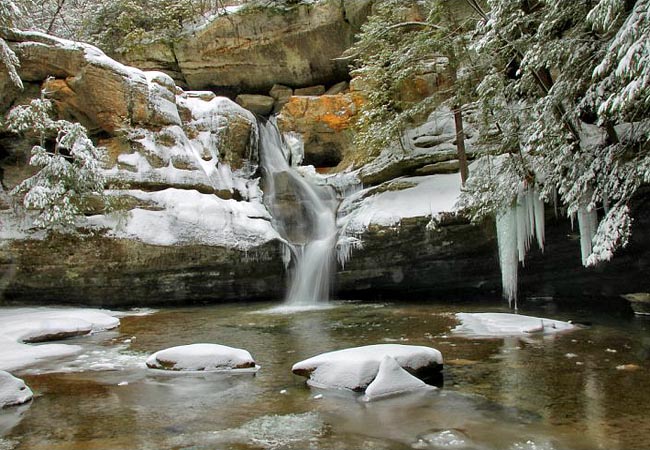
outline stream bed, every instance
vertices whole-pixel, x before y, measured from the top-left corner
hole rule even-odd
[[[459,305],[427,303],[408,304],[339,302],[327,309],[281,314],[267,311],[277,305],[260,303],[165,309],[146,315],[124,317],[118,330],[65,341],[84,346],[81,354],[14,373],[25,380],[36,396],[29,405],[0,411],[0,450],[123,449],[491,449],[522,450],[641,449],[650,447],[650,320],[625,314],[524,310],[520,313],[565,320],[579,320],[590,325],[569,333],[488,339],[457,336],[450,332],[456,325],[455,312],[509,312],[505,307],[466,303]],[[289,369],[296,362],[322,352],[376,343],[398,343],[431,346],[441,351],[445,360],[443,389],[362,403],[357,393],[312,389]],[[200,342],[210,342],[248,349],[262,368],[255,374],[166,374],[144,367],[146,356],[163,348]]]

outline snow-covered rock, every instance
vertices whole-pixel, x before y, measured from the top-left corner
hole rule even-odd
[[[553,334],[577,329],[576,326],[568,322],[516,314],[502,313],[457,313],[456,316],[461,323],[451,331],[454,333],[467,336],[482,337],[523,336],[529,336],[537,334]]]
[[[25,385],[24,381],[11,375],[10,373],[4,371],[0,371],[0,409],[11,406],[23,404],[31,400],[33,396],[31,389]]]
[[[225,200],[213,195],[205,194],[192,190],[170,188],[156,192],[146,192],[138,190],[127,191],[134,198],[158,208],[135,208],[123,216],[101,215],[90,217],[89,222],[97,226],[107,228],[109,235],[121,238],[134,239],[148,244],[169,246],[176,245],[200,245],[219,246],[236,249],[247,250],[279,238],[278,234],[271,225],[271,218],[261,201],[251,202],[240,202],[233,200]]]
[[[40,360],[58,358],[73,355],[82,350],[78,345],[55,344],[49,344],[34,346],[26,344],[26,342],[43,342],[113,329],[119,326],[120,321],[110,311],[87,309],[53,308],[9,308],[0,310],[0,370],[13,370],[33,365]]]
[[[365,393],[364,400],[369,401],[408,392],[429,389],[435,389],[428,385],[418,378],[412,375],[400,366],[395,359],[387,355],[381,361],[376,378],[367,387]]]
[[[367,346],[344,349],[315,356],[306,360],[296,363],[292,368],[294,374],[309,377],[308,383],[316,387],[347,389],[358,391],[366,389],[378,375],[380,365],[385,356],[389,356],[395,360],[398,365],[417,377],[422,378],[429,376],[441,370],[443,362],[442,354],[437,350],[429,347],[392,344],[379,344]]]
[[[461,181],[458,174],[443,174],[426,176],[401,178],[378,187],[366,188],[343,200],[339,210],[338,225],[348,233],[359,234],[363,232],[371,225],[388,226],[394,226],[400,223],[404,218],[422,217],[429,216],[434,217],[441,213],[448,213],[457,211],[455,205],[461,192]]]
[[[217,344],[199,343],[174,347],[159,351],[149,356],[146,361],[148,368],[178,371],[214,371],[244,369],[255,369],[256,365],[254,360],[248,351],[240,349]]]

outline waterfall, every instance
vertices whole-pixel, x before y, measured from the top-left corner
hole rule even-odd
[[[328,301],[332,275],[333,255],[337,231],[335,219],[336,198],[332,189],[326,186],[320,186],[303,177],[288,161],[295,157],[295,150],[287,147],[273,118],[264,123],[259,123],[259,144],[261,164],[264,175],[265,201],[273,217],[274,227],[287,242],[290,248],[294,264],[286,301],[289,307],[314,306]]]

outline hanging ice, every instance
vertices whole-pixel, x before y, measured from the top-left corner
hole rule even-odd
[[[265,172],[265,198],[274,218],[274,225],[279,233],[291,244],[295,264],[294,271],[287,298],[287,303],[292,306],[314,305],[328,300],[331,281],[332,257],[337,232],[335,220],[335,197],[331,189],[311,184],[289,165],[287,158],[296,152],[286,147],[273,119],[265,123],[260,123],[260,154],[262,167]],[[296,146],[295,137],[291,137],[292,143]]]
[[[518,194],[516,202],[510,207],[497,215],[496,225],[502,283],[503,295],[509,302],[511,306],[513,301],[516,310],[517,290],[518,261],[523,264],[534,236],[543,252],[545,235],[544,203],[540,198],[538,189],[529,187],[523,187]]]
[[[592,252],[592,243],[598,227],[598,219],[596,210],[594,209],[589,210],[589,208],[585,206],[580,206],[577,213],[579,226],[581,250],[582,264],[586,267],[588,259]]]
[[[513,299],[516,303],[517,293],[518,256],[517,237],[517,223],[516,207],[512,207],[498,215],[496,223],[497,231],[497,236],[502,283],[503,296],[508,300],[511,306]]]

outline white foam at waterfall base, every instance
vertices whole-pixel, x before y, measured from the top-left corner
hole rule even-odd
[[[269,208],[272,212],[277,201],[276,196],[275,176],[282,173],[290,178],[301,206],[305,211],[311,226],[305,243],[300,247],[294,244],[294,268],[286,302],[294,311],[298,307],[310,307],[328,301],[331,281],[332,255],[337,232],[334,209],[321,195],[329,191],[318,191],[325,188],[319,187],[301,176],[298,171],[287,163],[287,156],[293,153],[287,148],[273,119],[265,123],[260,123],[260,154],[262,166],[265,172],[267,189],[266,200]],[[276,227],[284,239],[291,242],[285,232],[285,224],[276,223]]]

